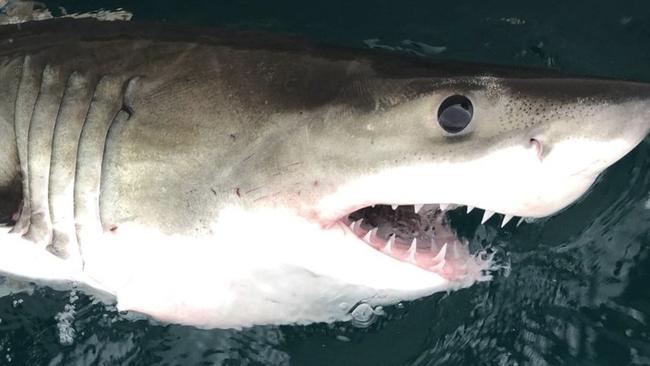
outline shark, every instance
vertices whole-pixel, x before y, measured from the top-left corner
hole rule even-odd
[[[476,248],[455,232],[447,213],[483,210],[483,223],[514,227],[516,220],[555,215],[585,194],[603,171],[637,146],[650,130],[650,85],[640,82],[572,76],[552,71],[436,60],[378,51],[338,47],[282,35],[132,22],[56,19],[0,27],[0,240],[0,274],[53,287],[82,289],[128,313],[143,314],[159,321],[209,328],[238,328],[264,324],[303,324],[352,320],[360,306],[375,308],[466,287],[490,279],[498,265],[490,248]]]

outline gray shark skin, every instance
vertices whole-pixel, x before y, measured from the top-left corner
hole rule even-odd
[[[558,73],[459,63],[444,63],[388,54],[323,46],[285,37],[134,23],[105,23],[88,20],[56,20],[0,27],[0,218],[14,218],[0,236],[0,272],[56,286],[81,286],[106,295],[122,309],[144,313],[160,320],[206,327],[226,327],[347,320],[356,304],[383,305],[469,285],[489,278],[491,258],[470,252],[444,221],[446,205],[476,207],[504,215],[504,226],[512,216],[541,217],[559,212],[586,192],[599,174],[641,142],[650,128],[650,86],[636,82],[570,77]],[[452,95],[466,96],[474,108],[471,123],[459,133],[448,133],[437,120],[442,103]],[[429,220],[434,233],[398,231],[375,220],[388,205],[407,206],[418,223]]]

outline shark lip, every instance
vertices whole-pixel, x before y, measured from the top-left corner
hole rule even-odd
[[[382,254],[403,262],[407,262],[424,270],[435,273],[451,281],[461,281],[467,278],[480,278],[484,272],[491,268],[492,254],[485,251],[471,253],[467,240],[460,238],[450,224],[446,212],[453,210],[469,213],[474,207],[446,204],[427,204],[425,205],[375,205],[362,208],[347,215],[338,221],[347,233],[355,235],[364,245],[368,245]],[[485,223],[496,213],[485,210],[481,224]],[[511,222],[512,216],[502,215],[501,228]],[[516,222],[519,226],[523,218]]]

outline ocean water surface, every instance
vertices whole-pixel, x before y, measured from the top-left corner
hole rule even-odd
[[[480,226],[481,213],[451,216],[453,226],[471,241],[497,248],[511,269],[495,275],[494,280],[448,294],[440,294],[386,308],[386,314],[365,328],[349,323],[258,327],[242,330],[209,330],[130,319],[80,293],[58,292],[44,288],[0,298],[0,365],[650,365],[650,138],[607,171],[583,199],[551,218],[500,229],[496,219]],[[136,20],[220,26],[290,33],[317,40],[359,48],[376,47],[443,59],[543,67],[581,74],[650,81],[650,4],[646,1],[498,1],[320,1],[175,1],[47,0],[43,4],[53,15],[122,9]]]

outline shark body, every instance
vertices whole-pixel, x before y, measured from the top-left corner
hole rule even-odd
[[[85,20],[55,20],[0,28],[0,213],[8,224],[0,234],[0,273],[58,286],[79,286],[117,301],[118,308],[144,313],[162,321],[221,328],[268,324],[327,322],[349,319],[356,304],[383,305],[459,288],[490,277],[491,256],[471,251],[446,223],[444,210],[464,205],[503,215],[504,225],[513,217],[542,217],[556,213],[584,194],[601,172],[636,146],[650,129],[650,86],[641,83],[568,77],[554,73],[457,63],[442,63],[394,55],[321,46],[299,40],[253,34]]]

